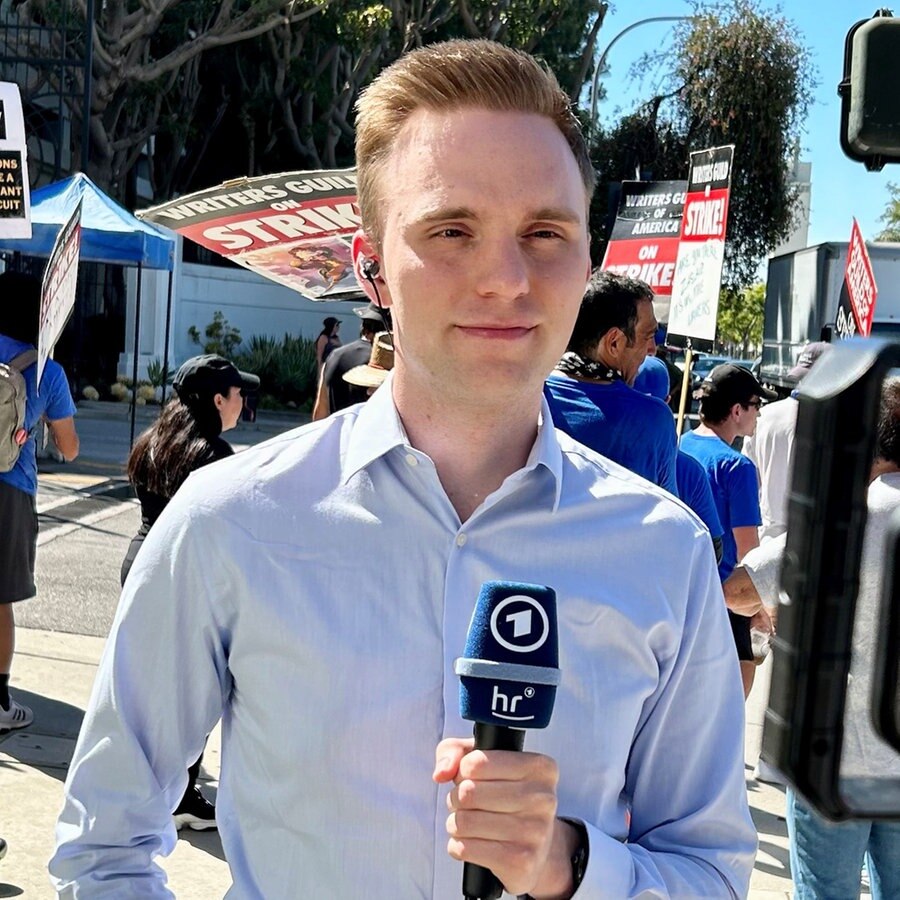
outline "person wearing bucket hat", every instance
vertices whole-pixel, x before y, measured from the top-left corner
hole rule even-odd
[[[331,354],[323,367],[311,416],[314,421],[325,418],[332,413],[366,400],[368,395],[365,389],[344,379],[344,374],[357,366],[364,366],[369,360],[375,335],[390,327],[390,314],[388,310],[380,311],[374,303],[352,309],[354,313],[360,320],[360,336],[358,340],[340,347]]]
[[[345,373],[343,378],[347,383],[367,389],[369,396],[383,383],[394,364],[394,350],[391,335],[387,332],[380,332],[373,340],[370,358],[365,365],[357,366]]]
[[[723,531],[723,554],[718,566],[720,579],[723,583],[744,555],[759,544],[757,529],[761,522],[758,492],[758,476],[754,463],[731,446],[737,437],[750,437],[754,432],[763,399],[775,399],[777,395],[760,384],[750,371],[738,365],[728,363],[715,366],[693,395],[700,399],[700,424],[681,438],[681,449],[696,459],[704,466],[711,485]],[[750,618],[728,610],[741,668],[745,699],[752,686],[756,667],[751,643]]]
[[[590,273],[589,207],[595,172],[568,95],[535,57],[492,41],[459,40],[429,44],[401,56],[366,85],[355,120],[359,228],[351,239],[354,270],[367,299],[393,311],[395,364],[383,387],[362,403],[194,473],[156,524],[129,577],[67,778],[51,872],[57,890],[66,896],[163,896],[169,891],[155,857],[173,847],[165,811],[182,784],[181,767],[222,715],[221,829],[234,897],[446,898],[460,895],[461,861],[489,868],[497,883],[476,894],[544,897],[746,897],[757,840],[745,793],[741,693],[712,548],[702,524],[683,504],[553,427],[543,383],[566,349]],[[485,581],[506,594],[488,624],[497,644],[522,653],[503,672],[522,680],[524,695],[494,697],[493,707],[523,725],[534,711],[533,670],[558,641],[564,660],[553,720],[523,754],[479,748],[459,707],[455,665]],[[177,670],[187,656],[190,678]]]
[[[259,387],[259,377],[239,370],[229,361],[218,355],[207,354],[190,358],[181,365],[173,380],[174,397],[166,405],[155,422],[137,439],[128,459],[127,474],[141,504],[141,526],[130,544],[121,568],[121,581],[123,585],[147,535],[175,493],[191,472],[208,464],[232,455],[234,450],[221,436],[221,432],[233,429],[239,421],[246,393]],[[195,830],[215,828],[215,808],[202,794],[196,784],[203,753],[188,769],[188,784],[173,815],[177,829],[186,825]]]

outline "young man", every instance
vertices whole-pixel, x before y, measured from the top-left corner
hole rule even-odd
[[[700,523],[683,507],[548,427],[541,386],[565,348],[589,273],[587,207],[594,178],[586,148],[564,91],[532,58],[487,41],[441,43],[412,52],[379,75],[358,103],[357,159],[363,228],[352,242],[358,277],[372,300],[393,309],[395,369],[370,401],[194,474],[154,527],[128,581],[70,770],[51,869],[62,896],[168,895],[152,858],[175,844],[168,816],[184,785],[184,768],[219,715],[223,715],[223,767],[216,811],[237,897],[448,898],[459,894],[461,859],[489,867],[509,892],[538,898],[659,895],[741,897],[747,888],[756,839],[746,804],[739,683],[709,541]],[[557,589],[562,675],[551,727],[528,738],[529,753],[473,751],[470,725],[460,718],[455,669],[481,582],[496,577],[550,585]],[[621,561],[651,544],[660,576]],[[374,564],[362,580],[351,548],[363,548]]]
[[[545,394],[555,426],[592,449],[677,496],[676,463],[677,438],[672,415],[663,402],[631,388],[647,353],[654,352],[657,327],[650,288],[643,281],[604,271],[594,272],[586,291],[566,352],[546,383]]]
[[[47,421],[54,440],[64,458],[71,461],[78,455],[79,443],[74,424],[75,407],[63,367],[52,360],[47,361],[38,392],[36,354],[40,306],[40,281],[17,273],[7,272],[0,275],[0,362],[8,363],[31,350],[30,362],[20,370],[26,384],[25,439],[12,470],[0,473],[0,619],[0,733],[29,726],[33,720],[33,711],[10,696],[9,682],[15,644],[14,603],[35,596],[34,573],[38,524],[36,508],[37,478],[36,446],[34,432],[42,419]]]
[[[723,552],[718,568],[723,583],[746,553],[759,544],[757,528],[761,523],[756,469],[752,462],[731,447],[737,437],[750,437],[754,432],[763,398],[774,399],[776,394],[762,387],[748,369],[732,364],[723,364],[714,368],[695,393],[700,399],[700,424],[681,438],[681,449],[704,465],[711,485],[723,531]],[[729,610],[742,676],[745,697],[749,695],[755,672],[750,635],[750,619]]]

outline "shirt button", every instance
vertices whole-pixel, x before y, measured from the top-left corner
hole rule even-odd
[[[466,544],[467,540],[467,535],[464,533],[460,533],[456,538],[456,543],[458,547],[462,547]]]
[[[405,459],[408,465],[413,466],[418,466],[418,460],[412,453],[405,455]]]

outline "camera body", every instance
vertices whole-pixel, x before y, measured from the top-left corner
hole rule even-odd
[[[821,813],[834,820],[853,818],[900,818],[900,779],[841,776],[841,761],[845,713],[861,555],[867,514],[866,497],[873,458],[882,384],[891,369],[900,367],[900,344],[868,337],[834,344],[800,385],[793,478],[789,500],[787,541],[782,571],[782,603],[774,646],[772,683],[763,736],[762,758],[776,768]],[[873,680],[872,714],[877,734],[900,752],[900,724],[898,718],[898,652],[900,648],[900,584],[894,585],[893,570],[900,538],[900,518],[896,518],[879,618],[881,624]]]

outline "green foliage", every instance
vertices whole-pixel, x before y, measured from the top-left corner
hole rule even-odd
[[[235,357],[234,362],[239,368],[257,375],[260,379],[260,407],[266,409],[280,408],[289,403],[301,405],[314,395],[317,385],[317,369],[314,340],[285,334],[281,342],[273,336],[251,336],[245,350]]]
[[[173,383],[175,373],[170,368],[166,373],[165,380],[163,377],[163,361],[157,357],[147,364],[147,383],[155,388],[162,387],[164,383],[169,385]]]
[[[900,242],[900,185],[893,183],[889,183],[888,188],[890,199],[883,214],[880,218],[881,222],[885,224],[885,228],[874,239],[879,242]]]
[[[593,148],[595,164],[608,183],[633,178],[638,167],[644,179],[685,179],[689,152],[724,144],[735,144],[735,163],[732,177],[724,283],[735,290],[752,282],[761,259],[791,232],[797,196],[788,178],[815,83],[813,66],[795,26],[778,11],[763,9],[760,0],[735,0],[727,8],[695,5],[692,20],[676,28],[675,62],[664,91],[606,133],[597,135]],[[596,225],[603,217],[607,194],[601,188],[592,220]],[[659,54],[648,55],[637,68],[644,71],[661,63]]]
[[[744,359],[760,347],[762,339],[765,297],[765,284],[757,283],[741,291],[723,290],[720,295],[717,322],[717,339],[720,344],[728,345]]]
[[[222,312],[218,310],[214,312],[213,320],[205,327],[202,340],[198,327],[192,325],[188,329],[189,336],[194,343],[201,346],[205,354],[217,354],[226,358],[230,358],[235,348],[243,341],[239,329],[230,325]]]

